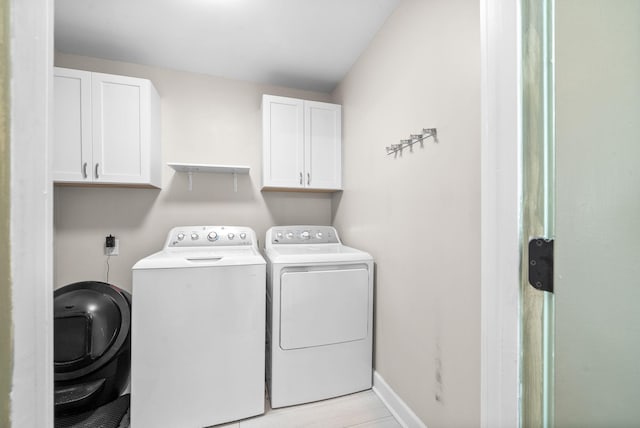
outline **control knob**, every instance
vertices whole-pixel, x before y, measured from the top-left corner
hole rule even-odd
[[[218,235],[214,230],[207,235],[207,239],[212,242],[216,241],[218,239]]]
[[[185,236],[185,234],[181,232],[177,234],[177,238],[179,242],[180,241],[184,240]]]
[[[292,232],[288,232],[286,236],[287,236],[287,239],[291,239],[295,236],[294,235]]]
[[[303,231],[301,234],[301,238],[304,239],[310,239],[310,235],[309,231]]]
[[[316,234],[316,238],[318,239],[322,239],[323,235],[323,233],[321,232],[317,232]]]
[[[233,240],[235,236],[234,233],[229,233],[227,236],[229,240]]]
[[[239,234],[240,238],[244,240],[246,237],[247,236],[246,233],[243,232]]]
[[[193,240],[197,240],[199,239],[199,235],[195,232],[194,231],[191,235],[191,239]]]

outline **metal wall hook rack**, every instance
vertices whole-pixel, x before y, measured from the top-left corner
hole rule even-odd
[[[435,143],[438,143],[437,132],[437,128],[423,128],[422,133],[418,134],[411,134],[409,139],[400,140],[400,144],[394,144],[386,147],[387,155],[393,154],[397,154],[397,152],[402,152],[405,148],[409,148],[412,152],[413,148],[413,145],[419,142],[423,148],[423,140],[429,137],[433,137]]]

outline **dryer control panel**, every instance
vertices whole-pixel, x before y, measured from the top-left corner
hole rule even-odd
[[[170,247],[174,248],[185,247],[208,247],[231,246],[257,246],[257,242],[255,232],[251,229],[247,227],[231,226],[180,226],[172,229],[169,233],[167,240],[165,244],[165,248]]]
[[[337,232],[333,227],[327,226],[279,226],[271,228],[267,232],[267,241],[273,244],[307,244],[340,243]]]

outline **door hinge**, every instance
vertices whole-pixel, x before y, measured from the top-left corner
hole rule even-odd
[[[554,246],[554,239],[533,238],[529,240],[528,251],[528,278],[530,285],[539,290],[546,291],[553,293],[554,289],[554,254],[553,250]]]

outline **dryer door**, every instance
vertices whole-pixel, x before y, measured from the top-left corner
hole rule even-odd
[[[366,338],[368,329],[369,281],[367,268],[299,271],[292,271],[281,273],[280,347],[286,350],[326,345],[359,340]]]

